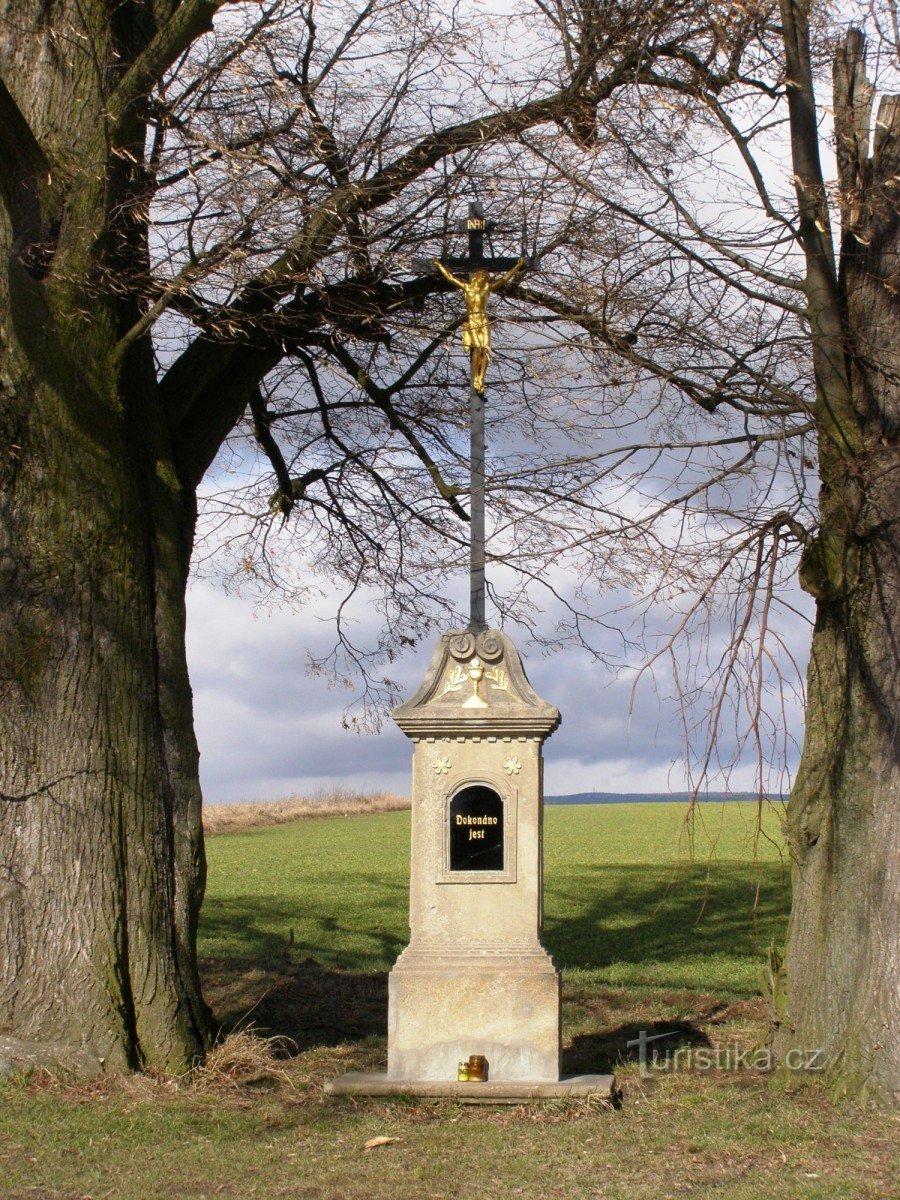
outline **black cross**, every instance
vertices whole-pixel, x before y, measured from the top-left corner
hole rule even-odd
[[[486,548],[485,527],[485,446],[484,397],[471,386],[470,391],[470,615],[469,628],[474,631],[486,630],[485,573]],[[484,238],[496,225],[485,218],[482,205],[476,202],[469,204],[468,217],[457,225],[459,232],[468,232],[469,252],[467,257],[452,256],[440,261],[453,273],[466,272],[471,276],[475,271],[504,272],[516,265],[518,258],[499,256],[484,256]]]
[[[518,258],[499,256],[484,257],[484,234],[490,234],[495,227],[495,223],[486,219],[481,203],[474,202],[469,204],[469,213],[467,218],[458,222],[457,230],[468,233],[469,252],[467,257],[454,256],[441,260],[448,269],[454,272],[466,272],[470,274],[477,270],[482,269],[492,272],[503,272],[512,268],[517,263]]]

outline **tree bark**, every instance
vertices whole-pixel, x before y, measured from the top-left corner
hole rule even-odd
[[[900,777],[898,730],[900,658],[896,625],[900,602],[900,381],[898,240],[900,129],[896,97],[882,101],[872,155],[868,154],[871,89],[864,79],[862,36],[852,32],[836,63],[835,90],[842,210],[842,238],[830,312],[811,314],[821,441],[821,527],[801,566],[801,582],[817,599],[817,612],[809,671],[806,734],[800,768],[788,808],[787,824],[794,865],[794,894],[783,980],[786,998],[775,1042],[788,1066],[802,1066],[812,1051],[836,1088],[880,1100],[894,1100],[900,1090]],[[838,361],[833,340],[817,339],[817,332],[834,325],[840,320],[842,352]]]
[[[153,37],[152,22],[110,23],[104,6],[80,6],[78,22],[95,13],[93,52],[107,52],[108,70],[89,71],[79,80],[81,103],[71,117],[71,83],[47,27],[43,53],[26,54],[21,47],[40,48],[43,5],[23,4],[17,10],[19,41],[0,40],[0,61],[9,84],[1,100],[19,111],[12,128],[22,151],[0,168],[5,204],[0,210],[0,848],[0,1026],[17,1037],[84,1047],[114,1070],[147,1066],[181,1071],[203,1053],[210,1025],[196,967],[196,925],[205,883],[197,757],[184,646],[186,585],[195,519],[193,488],[184,487],[146,339],[121,359],[116,344],[137,315],[135,301],[101,282],[146,264],[145,233],[131,217],[140,174],[120,146],[144,144],[140,114],[121,118],[121,139],[103,143],[101,114],[128,64]],[[41,177],[44,150],[66,168]],[[57,34],[75,10],[62,2],[54,15]]]
[[[0,383],[0,437],[8,451],[0,461],[0,767],[0,1021],[19,1036],[86,1045],[113,1067],[156,1066],[180,1070],[203,1051],[207,1026],[195,960],[195,933],[204,880],[198,765],[184,647],[184,598],[193,529],[193,493],[182,488],[163,428],[146,400],[157,384],[134,364],[120,374],[110,367],[109,326],[52,311],[46,317],[43,357],[27,352],[14,330],[4,338]],[[5,296],[0,311],[18,307]]]

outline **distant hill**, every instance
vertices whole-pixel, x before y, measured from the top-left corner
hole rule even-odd
[[[589,804],[654,803],[668,802],[686,804],[691,800],[691,793],[685,791],[661,793],[621,793],[589,792],[543,797],[546,804],[570,805]],[[754,801],[758,799],[757,793],[749,792],[726,793],[713,791],[700,794],[697,798],[699,802],[718,803],[736,801]],[[786,796],[770,798],[786,800]]]

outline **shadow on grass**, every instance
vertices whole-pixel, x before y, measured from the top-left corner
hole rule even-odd
[[[388,969],[408,941],[408,883],[347,874],[345,885],[318,890],[313,885],[296,897],[283,894],[210,896],[204,904],[200,925],[201,951],[220,958],[280,957],[291,947],[337,969],[358,970]]]
[[[580,867],[546,885],[543,940],[561,968],[602,968],[614,963],[671,962],[683,957],[722,954],[759,958],[771,940],[782,936],[789,907],[789,884],[779,864],[725,862],[681,866],[677,875],[656,866],[624,865],[588,869]],[[295,950],[340,971],[388,970],[407,942],[407,885],[353,877],[343,891],[335,886],[327,895],[312,892],[295,901],[282,895],[211,897],[203,908],[200,943],[218,958],[281,958],[291,943],[291,929],[301,929]]]
[[[639,1059],[641,1035],[644,1035],[646,1051],[650,1054],[661,1046],[668,1054],[683,1046],[697,1046],[708,1047],[712,1044],[704,1032],[693,1023],[677,1021],[655,1021],[651,1022],[630,1022],[611,1029],[574,1037],[569,1045],[564,1048],[562,1058],[562,1074],[613,1073],[619,1065]]]
[[[728,955],[758,958],[772,939],[781,939],[789,907],[789,884],[779,863],[748,864],[726,861],[682,866],[675,875],[669,870],[638,865],[618,865],[607,868],[577,868],[564,880],[548,888],[543,940],[560,967],[601,968],[615,963],[672,962],[687,956]]]
[[[385,1038],[387,1031],[387,975],[382,972],[346,972],[330,969],[310,958],[294,962],[289,954],[278,960],[207,960],[204,964],[205,989],[217,1020],[225,1031],[248,1024],[262,1033],[290,1038],[299,1052],[317,1047],[332,1047],[348,1042],[360,1042],[372,1038]]]
[[[386,1037],[387,1001],[386,973],[407,941],[407,887],[400,880],[352,878],[344,889],[308,890],[301,898],[246,896],[209,899],[202,916],[202,937],[206,950],[205,986],[217,1017],[228,1027],[243,1018],[272,1033],[288,1036],[302,1049]],[[682,866],[676,876],[658,866],[618,865],[605,868],[578,868],[548,883],[544,941],[560,968],[597,969],[622,964],[676,964],[683,959],[694,976],[705,973],[704,958],[726,988],[728,974],[760,959],[769,940],[782,938],[789,902],[787,883],[779,864],[726,862]],[[566,1071],[608,1068],[628,1057],[627,1041],[638,1038],[637,1024],[576,1035],[566,1053]],[[657,1022],[640,1026],[649,1032],[704,1037],[695,1028]],[[734,960],[719,969],[711,964],[719,958]],[[292,944],[294,927],[302,935]]]
[[[249,1022],[263,1034],[287,1037],[294,1044],[289,1053],[378,1039],[383,1042],[387,1035],[387,975],[382,972],[346,972],[331,970],[311,959],[295,962],[285,959],[264,964],[231,960],[207,962],[207,983],[221,1027],[226,1031]],[[562,1069],[564,1074],[615,1072],[616,1066],[638,1059],[641,1033],[645,1035],[651,1052],[662,1047],[668,1054],[683,1046],[711,1046],[708,1036],[694,1023],[685,1021],[632,1021],[591,1033],[577,1035],[563,1048]]]

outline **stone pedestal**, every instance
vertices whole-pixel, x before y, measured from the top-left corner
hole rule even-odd
[[[511,951],[505,954],[475,950],[469,953],[440,952],[424,953],[407,950],[397,963],[389,978],[388,1075],[390,1080],[455,1081],[459,1062],[477,1053],[487,1058],[491,1081],[557,1081],[559,1077],[560,1033],[560,979],[547,952]]]
[[[393,712],[395,721],[414,743],[411,877],[410,882],[410,943],[394,967],[389,980],[388,1074],[390,1080],[456,1080],[458,1063],[475,1053],[487,1057],[490,1080],[559,1080],[559,975],[541,943],[541,742],[559,725],[559,711],[541,700],[529,684],[514,646],[501,632],[489,631],[480,634],[452,633],[442,636],[419,692]]]
[[[457,1084],[457,1064],[475,1054],[487,1058],[491,1096],[509,1099],[545,1095],[608,1095],[613,1081],[609,1076],[579,1077],[577,1084],[560,1081],[560,978],[540,939],[542,900],[542,743],[560,723],[558,710],[540,699],[528,682],[515,646],[504,634],[491,630],[480,633],[455,632],[442,635],[422,685],[411,699],[394,710],[393,717],[413,743],[410,941],[389,976],[388,1076],[345,1077],[331,1085],[332,1092],[387,1094],[399,1091],[488,1097],[476,1084]]]

